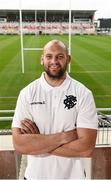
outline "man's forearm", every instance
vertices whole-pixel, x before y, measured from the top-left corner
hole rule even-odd
[[[82,148],[82,144],[81,146],[79,141],[79,145],[80,146],[77,145],[78,143],[76,143],[76,141],[73,141],[73,142],[63,145],[52,151],[51,154],[59,156],[68,157],[87,157],[91,156],[92,150],[92,148],[90,149],[85,148],[85,149]],[[79,148],[74,148],[77,146]],[[78,141],[80,140],[76,140]]]
[[[95,146],[96,139],[96,135],[97,131],[93,129],[81,128],[76,129],[78,130],[73,130],[73,138],[72,140],[66,142],[66,141],[61,145],[56,148],[55,148],[50,151],[48,144],[47,143],[46,149],[42,149],[45,150],[47,149],[47,152],[49,152],[54,155],[68,157],[88,157],[92,155],[93,150]],[[22,122],[22,129],[26,130],[25,131],[25,133],[30,133],[34,134],[37,133],[41,133],[38,131],[38,127],[33,124],[36,124],[28,120],[28,121],[25,120],[23,124]],[[64,139],[65,141],[66,137],[69,138],[72,136],[72,134],[68,133],[69,132],[64,132],[63,135],[65,135],[64,137],[62,136]],[[35,128],[36,130],[36,131],[34,130]],[[54,139],[53,139],[54,141],[56,140]]]
[[[91,157],[95,146],[96,136],[96,130],[90,130],[86,129],[88,130],[84,130],[87,131],[87,136],[86,138],[82,137],[77,139],[76,140],[61,146],[62,147],[59,147],[53,151],[52,150],[51,154],[59,156],[68,157]],[[89,133],[89,137],[88,135]]]
[[[56,149],[62,145],[72,141],[73,139],[74,141],[74,135],[73,131],[70,131],[66,133],[58,133],[50,135],[34,134],[21,134],[21,130],[17,128],[14,128],[13,131],[13,138],[14,146],[17,152],[21,153],[22,154],[38,155],[41,154],[48,153],[53,150]]]

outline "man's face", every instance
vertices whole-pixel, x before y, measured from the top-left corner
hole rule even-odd
[[[44,49],[44,52],[41,59],[41,64],[43,64],[45,72],[46,72],[49,77],[57,79],[61,78],[64,74],[66,72],[67,66],[70,62],[70,58],[65,49],[57,44],[52,44],[54,45],[49,46]]]

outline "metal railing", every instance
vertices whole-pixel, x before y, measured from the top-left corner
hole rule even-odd
[[[100,112],[101,111],[111,111],[111,108],[97,108],[97,111],[99,111],[98,114],[98,131],[97,135],[96,146],[111,146],[111,115],[106,115]],[[13,119],[12,113],[13,114],[14,114],[14,110],[0,110],[0,114],[5,114],[9,115],[4,117],[2,116],[0,116],[0,120],[3,121],[8,121]],[[11,134],[11,130],[0,130],[0,134]]]
[[[0,135],[12,135],[12,130],[10,129],[1,129],[0,131]]]
[[[97,138],[96,145],[98,146],[105,145],[103,146],[107,145],[105,146],[110,145],[111,145],[111,117],[107,115],[102,114],[104,113],[98,112],[98,129]]]

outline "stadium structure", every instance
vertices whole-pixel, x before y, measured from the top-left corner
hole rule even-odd
[[[98,34],[106,34],[104,35],[108,34],[106,35],[111,35],[111,18],[102,18],[98,19],[98,21],[96,25],[97,25],[96,28],[97,35]]]
[[[49,0],[44,4],[44,0],[41,0],[40,4],[38,0],[35,4],[29,2],[25,4],[25,1],[18,0],[14,1],[7,6],[6,2],[6,0],[1,3],[0,10],[0,34],[20,34],[20,16],[21,12],[22,14],[21,18],[23,23],[22,24],[23,33],[26,34],[68,34],[69,32],[69,20],[70,22],[71,34],[90,34],[88,35],[95,34],[111,34],[111,19],[100,19],[96,20],[94,19],[95,13],[98,10],[94,9],[91,9],[91,7],[83,4],[79,4],[79,0],[78,2],[78,6],[72,1],[71,0],[65,1],[63,0],[55,2],[57,3],[52,2],[48,4]],[[59,8],[58,6],[59,3]]]
[[[69,10],[22,10],[22,22],[23,33],[26,34],[68,34],[69,30]],[[95,10],[73,10],[72,8],[71,13],[71,34],[95,34],[94,18]],[[0,10],[0,34],[19,34],[20,32],[20,15],[19,10]]]

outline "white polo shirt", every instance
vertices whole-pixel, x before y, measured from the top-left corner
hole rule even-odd
[[[97,129],[97,117],[95,105],[91,91],[87,89],[84,85],[77,81],[73,79],[68,75],[62,84],[58,87],[53,87],[49,85],[46,81],[44,77],[44,72],[40,78],[31,83],[20,92],[18,99],[14,117],[13,120],[12,127],[16,127],[21,128],[20,121],[27,118],[35,122],[39,129],[41,134],[49,134],[66,131],[76,128],[80,127],[85,128]],[[83,163],[82,158],[69,158],[52,155],[46,154],[41,155],[28,155],[28,164],[26,169],[25,176],[28,179],[75,179],[79,178],[80,179],[84,178],[84,167]]]

